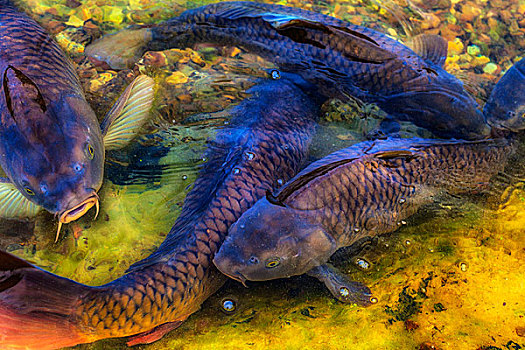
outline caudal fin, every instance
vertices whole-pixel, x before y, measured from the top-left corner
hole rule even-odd
[[[51,274],[32,265],[27,262],[8,253],[0,251],[0,348],[4,350],[19,349],[55,349],[82,343],[89,342],[88,335],[79,328],[76,310],[82,296],[89,291],[90,287],[82,285],[67,279]]]
[[[116,33],[107,35],[99,39],[85,48],[85,54],[96,64],[106,64],[112,69],[125,69],[132,66],[142,55],[146,49],[146,45],[151,39],[151,31],[147,28],[142,28],[138,29],[125,29]]]

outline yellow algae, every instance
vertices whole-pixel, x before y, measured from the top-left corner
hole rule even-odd
[[[476,349],[482,346],[496,346],[501,348],[510,342],[525,343],[516,334],[515,329],[523,326],[525,288],[522,245],[525,235],[522,228],[525,224],[525,204],[522,199],[496,212],[488,211],[480,217],[476,215],[466,223],[447,224],[445,218],[435,219],[393,234],[387,241],[393,246],[410,238],[411,242],[409,250],[401,255],[398,250],[383,256],[393,264],[375,266],[378,270],[364,279],[357,272],[357,277],[370,285],[379,302],[367,308],[343,305],[335,301],[326,293],[305,295],[292,299],[284,297],[292,282],[273,282],[269,288],[260,283],[247,290],[231,286],[227,292],[234,292],[245,309],[234,316],[219,316],[216,301],[213,297],[204,308],[181,327],[147,349],[186,348],[213,349],[221,347],[236,349],[333,349],[337,348],[376,349],[414,349],[424,343],[432,344],[440,349]],[[384,310],[386,306],[394,306],[399,300],[399,295],[406,286],[421,304],[420,311],[409,317],[419,327],[409,332],[402,321],[392,320]],[[510,252],[498,247],[503,241]],[[293,288],[309,289],[303,284]],[[431,233],[437,227],[440,234]],[[274,297],[268,294],[269,290],[275,292]],[[480,227],[488,229],[480,234]],[[508,228],[509,218],[512,223]]]
[[[464,46],[461,40],[462,39],[456,38],[452,41],[449,41],[448,44],[448,51],[449,55],[458,55],[463,53],[464,51]]]
[[[124,19],[123,9],[118,7],[105,5],[101,7],[103,14],[102,20],[106,22],[110,22],[114,24],[115,25],[119,25]]]
[[[188,80],[188,78],[184,73],[180,72],[175,72],[166,78],[166,83],[173,85],[178,84],[182,84],[187,82]]]
[[[83,25],[84,24],[84,20],[81,19],[75,15],[71,15],[69,18],[69,19],[65,24],[70,26],[79,27]]]
[[[113,71],[106,71],[106,72],[96,75],[98,76],[94,79],[90,80],[89,85],[89,89],[92,93],[97,91],[103,86],[116,77],[117,73]]]
[[[398,36],[397,31],[393,28],[388,28],[388,34],[393,37],[397,37]]]
[[[234,57],[241,53],[241,50],[239,48],[235,47],[230,53],[230,57]]]
[[[70,55],[81,54],[83,54],[84,50],[84,46],[71,40],[68,36],[68,35],[63,32],[60,33],[55,36],[55,39],[57,42],[63,49],[68,51]]]
[[[94,285],[106,283],[121,276],[131,264],[150,254],[152,247],[159,245],[172,225],[179,209],[176,203],[184,198],[184,193],[180,186],[164,187],[148,190],[143,186],[116,186],[106,180],[104,187],[99,194],[101,198],[101,207],[98,220],[93,222],[89,214],[64,229],[71,229],[71,225],[77,225],[82,228],[78,239],[70,235],[61,242],[62,247],[69,251],[68,257],[64,258],[60,253],[44,250],[37,250],[35,255],[29,250],[17,254],[41,266],[46,266],[48,270],[61,276],[72,278],[79,282]],[[190,172],[187,181],[191,181],[195,175]]]
[[[475,56],[471,63],[475,66],[485,65],[486,64],[490,62],[490,58],[489,58],[486,56],[477,56],[476,58]]]

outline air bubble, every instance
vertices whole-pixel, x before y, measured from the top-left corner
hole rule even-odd
[[[367,261],[361,258],[357,258],[355,262],[358,267],[365,270],[370,268],[370,263]]]
[[[233,170],[233,174],[238,175],[236,174],[240,174],[241,170],[238,168],[234,168]]]
[[[255,156],[256,155],[252,152],[245,152],[246,158],[248,160],[253,160]]]
[[[221,307],[222,311],[228,314],[231,314],[235,312],[236,308],[236,303],[233,299],[225,298],[227,299],[223,299],[221,303]]]

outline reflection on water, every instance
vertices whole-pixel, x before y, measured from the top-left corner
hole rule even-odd
[[[467,198],[446,196],[424,207],[394,234],[365,240],[333,256],[332,261],[353,278],[370,286],[378,303],[365,309],[335,302],[318,281],[305,276],[282,281],[251,283],[249,290],[231,280],[184,324],[158,342],[141,349],[212,349],[216,348],[249,349],[349,348],[364,349],[525,349],[525,245],[525,193],[520,182],[525,163],[521,147],[503,174],[497,175],[490,190]],[[125,150],[110,152],[107,157],[105,182],[101,191],[101,213],[95,222],[91,213],[64,228],[62,238],[54,245],[55,220],[48,213],[41,213],[34,223],[0,220],[0,247],[61,276],[92,285],[102,284],[121,276],[129,265],[149,255],[161,243],[175,220],[205,158],[206,141],[228,122],[229,116],[222,110],[246,97],[245,91],[273,65],[238,49],[202,45],[194,49],[147,53],[132,70],[154,75],[159,85],[154,119],[145,129],[145,134]],[[449,52],[445,68],[462,79],[481,104],[503,72],[519,59],[525,45],[525,4],[524,0],[504,1],[431,0],[353,1],[295,1],[279,2],[335,16],[356,24],[368,26],[402,40],[419,33],[440,34],[449,42]],[[75,61],[89,101],[101,117],[131,78],[131,70],[115,71],[96,68],[82,56],[83,47],[96,37],[135,23],[156,23],[208,1],[77,1],[23,0],[22,4],[59,42]],[[323,116],[309,156],[310,161],[362,140],[385,116],[374,107],[356,102],[330,101],[323,106]],[[77,347],[85,349],[125,349],[125,341],[117,339]],[[409,124],[402,124],[403,136],[430,136],[428,132]]]

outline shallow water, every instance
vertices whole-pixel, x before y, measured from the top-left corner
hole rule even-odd
[[[458,198],[447,196],[424,208],[395,233],[375,239],[361,248],[336,255],[333,262],[353,278],[369,285],[379,302],[366,308],[343,304],[334,300],[318,281],[304,276],[287,280],[250,284],[248,289],[231,280],[179,328],[153,344],[136,347],[142,349],[320,349],[324,348],[381,349],[525,349],[525,192],[521,183],[525,162],[522,146],[503,173],[496,177],[490,190],[482,194]],[[0,221],[0,247],[54,273],[91,285],[100,285],[121,276],[129,265],[149,255],[161,242],[175,220],[200,167],[206,160],[201,157],[207,142],[228,119],[221,110],[245,97],[245,91],[270,63],[234,48],[201,47],[195,50],[175,50],[146,54],[133,69],[154,75],[158,83],[154,120],[145,128],[144,135],[128,148],[108,155],[105,183],[101,191],[101,212],[95,222],[91,213],[64,228],[60,242],[53,244],[56,226],[53,216],[42,212],[34,222]],[[369,26],[402,40],[419,33],[441,34],[450,43],[446,69],[464,80],[482,105],[494,84],[505,71],[525,53],[525,1],[394,0],[390,2],[368,1],[281,1],[277,3],[298,6],[342,18],[356,24]],[[117,72],[93,67],[82,55],[83,47],[94,37],[137,23],[155,23],[208,1],[88,0],[49,1],[23,0],[22,4],[35,19],[51,32],[76,63],[89,101],[102,117],[129,80],[130,70]],[[332,102],[324,106],[325,113],[309,157],[313,160],[364,139],[364,135],[376,125],[382,114],[367,105],[367,112],[351,104]],[[80,349],[126,349],[125,339],[113,339],[76,347]],[[220,307],[225,299],[235,300],[236,312],[224,314]],[[418,134],[417,127],[405,125],[406,136]]]

